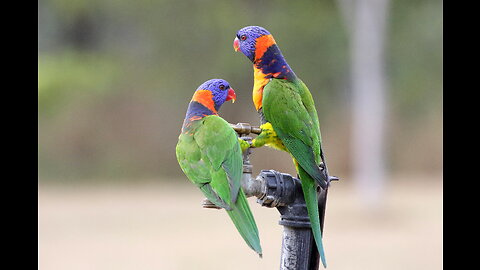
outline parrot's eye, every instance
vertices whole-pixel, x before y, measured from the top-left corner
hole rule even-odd
[[[245,36],[247,35],[243,35],[239,38],[243,41],[245,41],[247,37]]]
[[[221,90],[225,90],[225,86],[224,85],[220,85],[219,88]]]

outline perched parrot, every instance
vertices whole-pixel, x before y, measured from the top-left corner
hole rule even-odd
[[[176,148],[176,154],[180,167],[192,183],[196,185],[211,202],[217,206],[226,210],[238,231],[247,244],[261,257],[262,253],[257,226],[248,204],[246,197],[241,187],[241,179],[243,171],[242,152],[237,134],[225,120],[218,116],[218,110],[224,102],[230,100],[235,101],[236,94],[227,81],[220,79],[213,79],[201,84],[195,92],[189,105]]]
[[[301,182],[314,237],[323,264],[326,269],[326,261],[322,241],[322,236],[320,224],[320,216],[318,204],[319,186],[326,191],[330,181],[327,170],[322,149],[318,117],[311,94],[307,87],[288,65],[273,37],[266,29],[258,26],[250,26],[239,29],[233,44],[235,51],[241,51],[253,64],[254,75],[253,100],[256,109],[260,115],[262,132],[252,142],[252,147],[260,147],[264,145],[290,153],[292,157]],[[323,160],[324,171],[318,167]],[[324,213],[322,208],[322,221]]]

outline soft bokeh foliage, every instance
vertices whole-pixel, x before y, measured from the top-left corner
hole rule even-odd
[[[175,156],[175,146],[188,102],[197,86],[211,78],[227,79],[238,94],[236,104],[225,104],[220,113],[229,122],[260,123],[250,98],[253,81],[251,64],[244,56],[233,51],[232,44],[236,30],[248,25],[262,25],[273,34],[290,65],[309,87],[315,100],[321,124],[323,138],[331,169],[337,175],[348,174],[350,102],[348,58],[349,54],[347,30],[335,1],[152,1],[79,1],[39,0],[38,72],[39,118],[39,178],[59,180],[113,178],[119,179],[162,178],[181,175]],[[441,131],[442,113],[442,1],[391,1],[387,45],[387,71],[389,84],[388,163],[391,171],[438,171],[442,165]],[[264,149],[256,151],[252,158],[256,169],[271,168],[293,173],[293,166],[288,155]]]

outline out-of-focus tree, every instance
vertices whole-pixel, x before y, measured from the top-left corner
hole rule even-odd
[[[352,169],[349,156],[349,133],[351,105],[348,34],[335,1],[200,1],[185,1],[163,0],[155,1],[71,0],[40,0],[38,4],[39,100],[39,174],[42,179],[155,178],[180,176],[182,173],[176,162],[174,149],[187,104],[195,88],[205,80],[216,77],[226,78],[237,92],[238,98],[236,104],[222,107],[221,115],[232,123],[244,121],[257,125],[259,121],[251,100],[252,79],[251,63],[233,51],[232,43],[236,30],[248,25],[261,25],[274,34],[291,66],[309,86],[316,103],[331,171],[348,181],[347,173]],[[392,0],[386,48],[387,66],[385,70],[389,77],[390,110],[386,161],[389,170],[437,170],[441,165],[441,136],[438,132],[441,95],[441,1]],[[294,173],[289,155],[260,149],[252,157],[256,170],[270,168]],[[421,145],[409,144],[400,138],[414,134]]]
[[[387,88],[385,48],[385,42],[387,34],[388,0],[339,0],[349,32],[351,53],[352,122],[351,144],[352,148],[351,160],[353,167],[353,177],[361,197],[369,209],[379,208],[382,199],[384,186],[387,176],[386,172],[385,135],[388,103],[387,102]]]

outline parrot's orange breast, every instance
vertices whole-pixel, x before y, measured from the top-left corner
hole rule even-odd
[[[264,86],[269,82],[269,78],[265,78],[266,74],[265,74],[259,69],[254,66],[254,83],[252,96],[254,105],[257,111],[262,107],[263,91]]]

